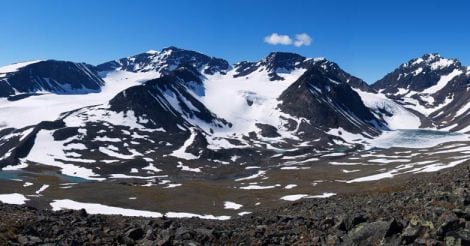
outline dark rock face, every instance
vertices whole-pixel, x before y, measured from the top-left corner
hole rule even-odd
[[[15,92],[13,88],[3,79],[4,80],[0,80],[0,97],[7,97],[14,94]]]
[[[452,101],[443,107],[437,110],[430,115],[430,117],[440,128],[452,126],[456,126],[451,128],[452,131],[459,131],[469,126],[470,126],[470,109],[464,110],[467,106],[470,101],[470,74],[459,76],[453,80],[448,84],[442,90],[435,94],[436,101],[444,102],[452,98]]]
[[[281,73],[286,73],[290,72],[294,69],[304,67],[304,62],[306,58],[297,54],[293,53],[281,52],[274,52],[269,54],[266,58],[258,62],[241,62],[235,65],[235,69],[236,73],[233,77],[243,77],[248,75],[255,71],[261,71],[265,69],[268,73],[268,75],[272,81],[279,80],[283,80],[285,79],[278,74]]]
[[[398,92],[398,88],[405,88],[414,91],[422,91],[434,85],[436,85],[442,75],[446,75],[456,69],[461,69],[462,67],[459,61],[452,59],[446,59],[437,54],[428,54],[418,58],[411,60],[407,63],[403,64],[392,72],[388,74],[383,78],[374,83],[372,87],[377,90],[381,90],[385,93],[389,93],[394,94]]]
[[[105,82],[98,76],[96,71],[93,66],[81,63],[77,63],[62,61],[48,60],[31,64],[21,68],[14,72],[6,74],[4,78],[0,79],[0,96],[10,96],[19,93],[33,93],[43,91],[59,94],[83,94],[100,92],[101,88]]]
[[[97,70],[103,72],[118,70],[134,72],[145,72],[154,71],[163,74],[167,74],[181,65],[190,66],[206,74],[210,74],[211,75],[218,72],[223,73],[229,68],[228,62],[220,58],[210,57],[200,53],[193,51],[181,49],[174,47],[163,48],[160,52],[155,51],[143,53],[130,57],[104,63],[97,66]]]
[[[363,103],[360,97],[341,76],[340,77],[335,69],[330,70],[326,70],[316,65],[314,65],[282,94],[279,99],[283,102],[278,106],[282,111],[294,116],[309,119],[311,128],[318,128],[327,129],[340,127],[354,133],[366,132],[375,135],[379,132],[375,127],[380,126],[379,121],[375,118],[369,110]]]
[[[262,63],[262,64],[266,66],[267,70],[270,71],[274,72],[278,69],[284,69],[288,71],[292,71],[295,67],[300,65],[302,62],[306,60],[306,58],[297,54],[293,53],[277,52],[273,52],[268,55]]]
[[[116,95],[110,102],[110,110],[117,112],[125,112],[132,111],[137,116],[149,121],[143,124],[150,128],[157,128],[162,127],[167,130],[174,131],[179,131],[181,127],[193,126],[188,120],[192,119],[197,120],[201,120],[216,127],[222,127],[230,125],[224,120],[219,118],[211,112],[198,100],[187,91],[192,88],[197,93],[204,93],[204,89],[201,81],[191,69],[181,67],[173,72],[169,75],[153,80],[148,81],[141,85],[129,88]]]
[[[362,91],[375,93],[376,91],[364,81],[363,80],[353,76],[350,74],[341,69],[339,65],[326,59],[318,59],[318,60],[311,62],[313,60],[308,60],[310,61],[308,65],[306,67],[308,68],[312,66],[315,66],[321,68],[325,70],[330,74],[334,74],[338,79],[338,81],[342,81],[348,84],[353,88],[362,90]]]
[[[260,133],[263,137],[274,138],[282,136],[277,132],[277,129],[273,126],[270,125],[257,123],[256,125],[261,131]]]

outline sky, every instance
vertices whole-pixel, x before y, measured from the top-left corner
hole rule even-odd
[[[0,16],[0,66],[21,61],[40,59],[55,59],[89,63],[94,65],[107,61],[140,53],[151,49],[158,50],[170,46],[198,51],[211,56],[220,57],[234,63],[245,60],[256,61],[273,51],[295,52],[307,57],[324,57],[339,64],[344,70],[372,84],[404,62],[427,53],[437,53],[450,58],[457,58],[465,65],[470,65],[470,20],[468,16],[470,1],[460,0],[437,1],[431,0],[397,0],[393,1],[379,0],[321,0],[286,0],[282,1],[230,0],[219,1],[199,0],[142,0],[136,1],[126,0],[3,0],[0,4],[2,10]]]

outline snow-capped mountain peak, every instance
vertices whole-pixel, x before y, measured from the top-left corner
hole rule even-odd
[[[275,71],[279,69],[284,69],[289,71],[294,69],[294,67],[300,65],[306,58],[302,56],[295,53],[281,52],[272,52],[266,57],[261,61],[261,64],[266,66],[266,67],[270,72]]]
[[[282,81],[285,79],[283,74],[287,74],[297,69],[307,69],[315,65],[321,65],[324,70],[338,68],[338,65],[322,57],[316,58],[307,58],[298,54],[289,52],[270,52],[267,56],[260,60],[255,62],[243,61],[235,64],[234,67],[235,72],[234,77],[243,77],[255,72],[266,72],[268,75],[271,81]]]
[[[457,59],[452,59],[446,58],[436,53],[431,54],[426,54],[419,58],[413,59],[399,67],[374,84],[373,88],[387,95],[408,108],[425,116],[430,119],[429,127],[436,127],[441,128],[448,127],[457,130],[462,127],[455,127],[461,124],[455,121],[459,118],[464,118],[459,110],[466,107],[470,96],[467,89],[461,90],[467,88],[470,81],[470,77],[468,72],[468,68],[463,66]]]
[[[429,88],[439,85],[438,88],[433,88],[432,93],[436,92],[441,89],[451,80],[466,71],[465,69],[458,60],[445,58],[438,54],[434,53],[435,54],[426,54],[419,58],[413,59],[408,62],[403,64],[392,72],[388,74],[382,79],[376,82],[373,86],[374,88],[387,94],[394,95],[415,92],[414,94],[422,92],[430,93]]]
[[[306,58],[300,55],[294,53],[284,52],[272,52],[262,59],[256,62],[243,61],[235,64],[234,66],[235,72],[234,77],[242,77],[247,76],[255,71],[260,72],[266,72],[270,78],[271,81],[284,80],[281,74],[289,73],[296,69],[304,67],[304,62]]]
[[[430,54],[426,54],[419,58],[414,59],[402,65],[403,68],[423,68],[428,67],[432,70],[439,70],[446,69],[450,67],[456,68],[461,66],[460,62],[456,59],[450,59],[443,57],[440,54],[436,53],[428,53]]]
[[[183,64],[192,66],[206,74],[225,73],[229,68],[228,62],[222,59],[208,56],[194,51],[186,50],[171,46],[171,47],[164,48],[160,51],[151,50],[140,54],[101,64],[97,66],[98,70],[104,73],[112,71],[123,71],[144,73],[147,72],[155,72],[159,74],[167,74]]]

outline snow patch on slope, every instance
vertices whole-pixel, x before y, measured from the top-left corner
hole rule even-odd
[[[33,61],[23,62],[12,64],[6,66],[0,67],[0,78],[5,77],[7,73],[10,73],[18,71],[21,68],[41,61],[43,60],[35,60]]]
[[[437,84],[426,89],[421,92],[423,93],[432,94],[437,92],[445,87],[448,83],[450,81],[464,72],[460,71],[462,70],[456,69],[447,75],[443,75],[437,83]]]
[[[105,179],[101,178],[90,169],[82,167],[77,166],[72,164],[66,164],[63,162],[77,161],[81,161],[79,160],[71,159],[65,155],[64,148],[65,150],[64,144],[67,140],[61,141],[55,141],[52,135],[53,131],[41,130],[37,134],[34,145],[26,158],[25,157],[26,161],[36,162],[41,164],[53,166],[57,167],[61,169],[62,174],[70,176],[78,177],[91,180],[96,180],[100,181]]]
[[[158,73],[151,72],[147,73],[135,73],[119,71],[109,73],[104,77],[105,85],[100,93],[94,93],[78,95],[60,95],[48,93],[36,96],[32,96],[16,101],[9,101],[5,98],[0,98],[0,129],[4,127],[9,127],[20,128],[36,124],[42,121],[54,120],[58,118],[62,113],[84,107],[94,105],[102,104],[107,102],[113,98],[116,94],[125,89],[132,86],[137,85],[144,81],[158,77]]]
[[[124,208],[116,207],[94,203],[87,203],[79,202],[68,199],[63,199],[61,200],[55,200],[52,202],[50,204],[54,211],[57,211],[65,209],[75,209],[73,210],[85,209],[88,213],[93,214],[116,215],[120,215],[138,217],[148,217],[159,218],[163,216],[163,213],[141,210],[130,209]],[[225,220],[230,219],[230,216],[199,215],[199,214],[188,213],[180,212],[168,212],[164,215],[167,217],[174,218],[187,218],[196,217],[204,219]]]
[[[421,124],[420,118],[415,115],[406,109],[402,106],[390,99],[385,96],[384,94],[380,93],[374,94],[376,93],[365,92],[358,89],[354,89],[360,96],[365,105],[369,108],[380,118],[377,114],[381,111],[385,111],[391,114],[391,116],[383,115],[383,118],[387,124],[390,129],[418,129]]]
[[[170,155],[182,159],[190,160],[195,159],[199,158],[198,157],[190,153],[187,153],[186,150],[193,142],[197,134],[195,130],[193,129],[191,129],[191,133],[189,137],[180,148],[172,152]]]
[[[0,202],[11,204],[21,205],[25,204],[25,202],[30,200],[23,195],[18,193],[13,193],[11,194],[0,194]]]
[[[204,82],[204,86],[206,91],[205,95],[199,98],[204,105],[218,116],[225,119],[233,124],[233,128],[224,128],[219,136],[222,136],[234,133],[241,134],[259,130],[254,123],[260,123],[275,126],[283,137],[290,137],[289,133],[283,131],[283,125],[280,121],[280,116],[284,114],[276,106],[281,102],[276,98],[293,83],[305,72],[305,69],[297,69],[285,74],[279,74],[285,79],[281,81],[271,81],[266,70],[261,68],[246,76],[234,78],[236,71],[232,70],[225,75],[218,74],[214,75],[209,75]]]

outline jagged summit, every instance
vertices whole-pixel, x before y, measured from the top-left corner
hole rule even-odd
[[[445,58],[436,53],[429,53],[431,54],[426,54],[421,57],[413,59],[401,65],[392,72],[388,74],[382,79],[373,84],[374,88],[389,94],[393,94],[400,93],[406,90],[421,92],[433,86],[437,85],[442,76],[453,74],[455,76],[462,73],[465,69],[457,59],[451,59]]]
[[[271,81],[283,81],[284,79],[282,74],[286,74],[290,73],[295,70],[302,69],[306,70],[316,64],[324,65],[323,66],[324,69],[338,67],[337,64],[333,63],[322,57],[318,58],[307,58],[303,56],[296,53],[286,52],[271,52],[265,57],[258,61],[242,61],[237,63],[233,65],[235,72],[234,77],[243,77],[248,75],[254,72],[263,72],[267,73]]]
[[[145,72],[155,72],[157,77],[163,74],[167,74],[181,65],[192,66],[207,75],[213,75],[217,73],[224,74],[230,70],[234,70],[233,77],[244,77],[254,72],[267,72],[272,81],[280,81],[284,80],[283,74],[289,73],[297,69],[306,69],[316,63],[321,63],[324,68],[338,69],[338,65],[324,58],[307,58],[299,54],[288,52],[271,52],[265,57],[257,61],[243,61],[236,63],[232,66],[225,60],[219,58],[213,57],[194,51],[172,46],[168,46],[159,51],[155,50],[150,50],[146,52],[117,60],[104,63],[97,66],[98,71],[106,73],[112,71]]]
[[[182,64],[190,65],[207,74],[213,74],[218,72],[225,73],[229,68],[229,63],[225,60],[215,57],[211,57],[195,51],[182,49],[171,46],[164,48],[160,51],[151,50],[143,53],[113,61],[108,62],[98,65],[97,69],[102,72],[118,71],[139,72],[154,72],[158,74],[167,74]]]
[[[468,89],[470,84],[470,74],[467,67],[462,66],[459,60],[446,58],[437,53],[429,53],[403,64],[380,80],[372,85],[373,88],[387,95],[408,108],[426,116],[431,122],[428,126],[456,130],[461,130],[468,126],[468,100],[470,100],[470,94]]]
[[[281,66],[288,67],[294,65],[297,63],[303,62],[306,58],[305,57],[295,53],[285,52],[272,52],[261,61],[269,66],[270,65],[274,67],[278,66],[279,67],[283,67]]]
[[[454,58],[449,59],[442,56],[438,53],[429,53],[417,58],[413,59],[406,63],[402,64],[402,67],[406,68],[409,67],[430,67],[431,70],[435,70],[446,69],[450,67],[452,68],[461,67],[461,62]]]

